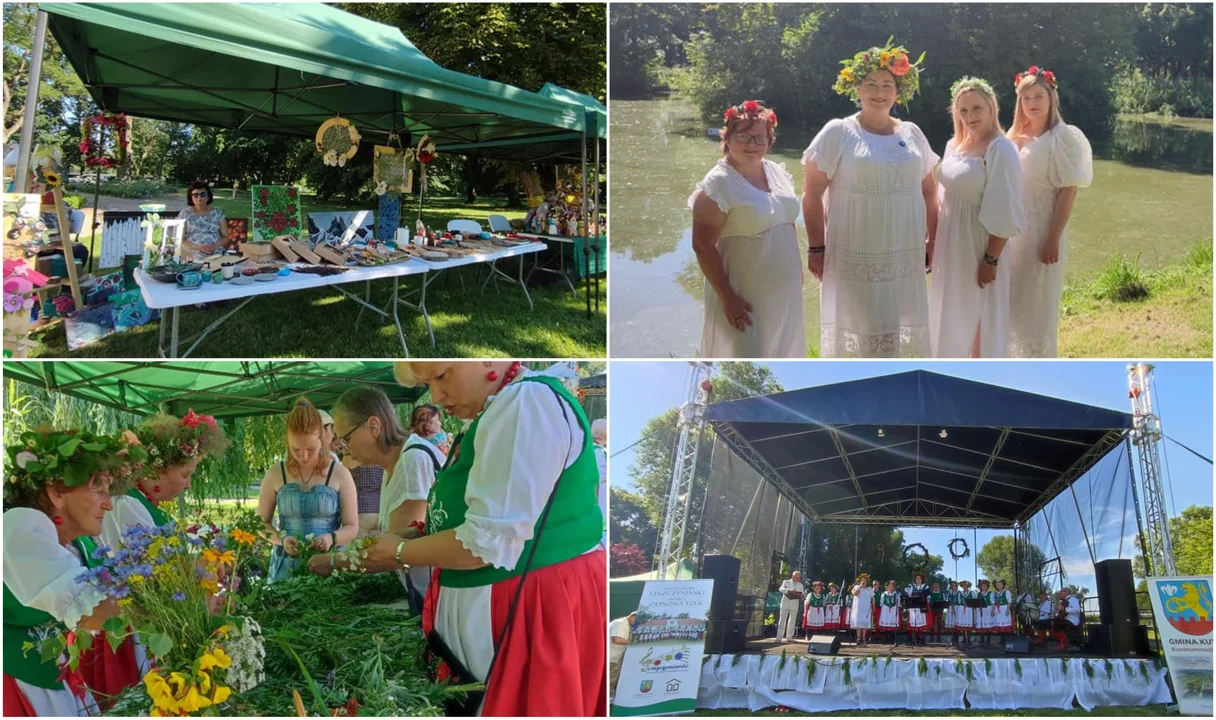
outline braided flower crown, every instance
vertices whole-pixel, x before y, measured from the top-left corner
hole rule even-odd
[[[916,62],[910,62],[908,52],[904,46],[893,46],[893,36],[881,47],[875,47],[856,53],[852,58],[841,61],[842,68],[833,87],[834,91],[849,98],[855,102],[861,101],[856,88],[867,75],[880,70],[887,70],[895,77],[897,90],[896,104],[907,105],[919,91],[919,74],[925,54],[923,51]]]
[[[98,435],[87,431],[63,431],[44,426],[21,434],[15,441],[7,443],[6,501],[14,500],[17,495],[28,495],[50,482],[62,482],[67,488],[87,485],[100,475],[110,478],[112,492],[131,482],[142,471],[147,455],[133,434],[125,431],[119,436]]]
[[[995,97],[995,92],[991,85],[982,79],[970,76],[964,76],[953,83],[950,90],[952,102],[958,98],[961,93],[972,90],[978,91],[988,97]]]
[[[1024,78],[1028,76],[1034,76],[1040,78],[1051,87],[1058,90],[1058,86],[1054,72],[1041,68],[1037,65],[1033,65],[1024,72],[1016,73],[1014,80],[1015,89],[1019,85]]]
[[[770,108],[765,107],[762,103],[756,100],[748,100],[738,105],[730,107],[723,113],[725,125],[738,120],[762,120],[766,122],[773,128],[777,127],[778,121],[776,113]]]
[[[182,464],[195,457],[216,456],[223,452],[230,444],[214,417],[196,414],[191,408],[180,420],[170,415],[160,415],[152,418],[139,427],[135,431],[148,453],[147,471],[150,476],[167,467]]]

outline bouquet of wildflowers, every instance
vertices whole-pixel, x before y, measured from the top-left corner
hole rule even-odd
[[[145,645],[154,667],[143,677],[153,716],[210,715],[236,691],[248,690],[262,681],[261,662],[264,655],[259,627],[247,618],[232,615],[242,560],[256,539],[251,533],[237,528],[227,532],[213,525],[188,526],[181,521],[156,527],[134,526],[124,530],[122,544],[115,550],[101,546],[97,553],[109,556],[109,565],[86,571],[82,579],[118,601],[123,613],[105,623],[107,638],[113,648],[134,632]]]

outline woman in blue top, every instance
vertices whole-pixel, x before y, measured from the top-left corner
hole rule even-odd
[[[357,492],[351,473],[337,461],[323,442],[322,419],[317,409],[306,399],[300,399],[287,418],[288,459],[271,468],[264,478],[260,489],[258,513],[266,524],[268,538],[273,545],[269,580],[273,582],[291,576],[298,565],[300,553],[306,546],[323,552],[338,548],[353,540],[358,532]],[[279,516],[277,528],[272,521],[276,509]]]

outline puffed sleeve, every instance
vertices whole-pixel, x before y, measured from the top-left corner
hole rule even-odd
[[[155,527],[156,524],[147,509],[135,498],[126,495],[112,496],[113,509],[105,514],[103,521],[102,540],[104,544],[112,549],[117,550],[122,541],[122,533],[126,528],[139,525],[150,528]]]
[[[1085,135],[1077,127],[1065,124],[1055,130],[1050,155],[1048,178],[1054,188],[1070,187],[1086,188],[1093,182],[1093,164],[1092,149]]]
[[[725,170],[720,164],[716,164],[696,186],[694,191],[688,199],[688,208],[692,209],[699,194],[704,194],[716,203],[722,213],[729,213],[731,205],[727,179]]]
[[[464,523],[455,529],[455,536],[472,554],[493,566],[508,569],[514,568],[521,556],[525,542],[532,538],[535,525],[560,475],[581,453],[584,436],[572,408],[563,405],[551,388],[537,382],[522,382],[507,388],[492,401],[481,418],[474,440],[475,460],[470,470],[465,499],[468,508]]]
[[[104,599],[104,595],[96,589],[77,580],[86,570],[77,556],[59,543],[54,524],[45,513],[31,508],[14,508],[4,512],[3,533],[4,584],[18,601],[28,607],[46,612],[72,629]]]
[[[833,178],[843,153],[843,141],[845,130],[844,120],[839,119],[832,119],[818,133],[804,152],[802,158],[803,167],[813,162],[829,179]]]
[[[985,164],[986,180],[979,215],[980,222],[990,235],[1007,238],[1019,235],[1027,228],[1024,206],[1022,171],[1016,146],[1008,138],[998,137],[988,147],[985,154]]]
[[[910,127],[911,135],[916,145],[922,160],[922,178],[930,174],[940,161],[940,156],[935,153],[923,132],[915,123],[907,122],[906,124]]]

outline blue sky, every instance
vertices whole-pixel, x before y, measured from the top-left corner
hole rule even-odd
[[[787,390],[922,369],[1126,412],[1132,410],[1127,393],[1126,362],[1084,361],[967,361],[953,362],[855,361],[818,361],[766,362]],[[689,365],[681,361],[612,361],[609,373],[609,450],[610,454],[638,440],[648,419],[682,403]],[[1155,403],[1165,434],[1212,458],[1213,422],[1213,371],[1211,362],[1164,361],[1155,364]],[[1213,496],[1212,466],[1167,440],[1163,444],[1173,491],[1169,509],[1177,512],[1192,504],[1211,505]],[[906,541],[923,543],[931,553],[945,557],[947,575],[955,569],[945,546],[956,534],[948,529],[905,528]],[[634,489],[629,469],[634,457],[632,448],[610,458],[610,480],[614,486]],[[972,549],[972,557],[958,563],[959,576],[972,577],[971,564],[979,547],[1000,531],[979,531],[977,545],[970,530],[962,534]],[[1072,579],[1083,584],[1086,579],[1074,571]]]

